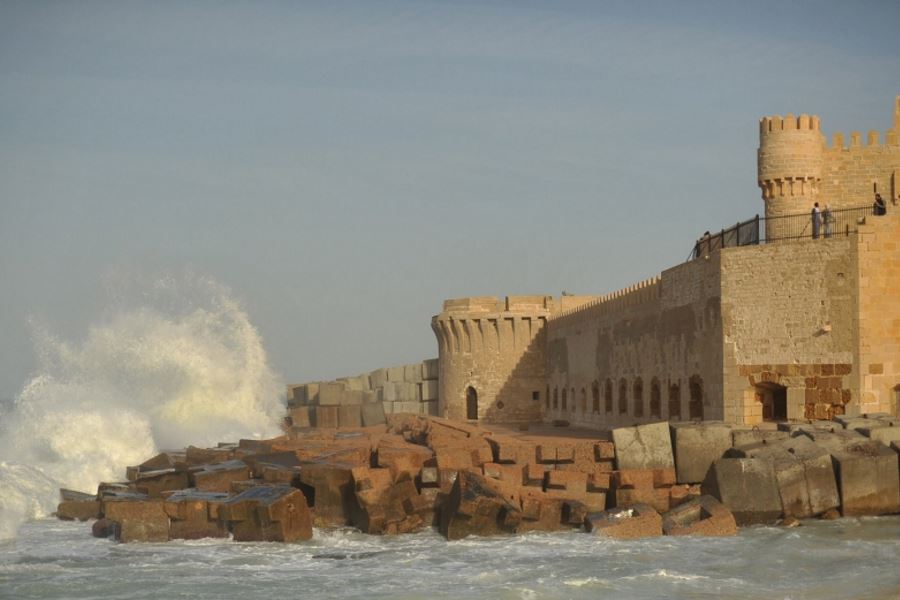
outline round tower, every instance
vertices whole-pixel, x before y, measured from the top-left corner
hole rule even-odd
[[[493,297],[471,297],[444,301],[442,312],[432,318],[432,328],[438,340],[439,356],[439,413],[447,418],[493,422],[524,422],[540,420],[546,379],[545,326],[554,306],[552,296],[519,296],[503,300]]]
[[[797,230],[797,220],[777,218],[784,215],[809,212],[818,198],[823,169],[825,141],[820,131],[819,117],[802,114],[798,117],[788,113],[784,118],[777,116],[763,117],[760,121],[760,143],[758,151],[758,182],[765,205],[766,237],[770,239],[811,235],[808,226],[805,231]]]

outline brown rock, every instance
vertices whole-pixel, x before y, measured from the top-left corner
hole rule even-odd
[[[193,490],[183,490],[174,493],[167,498],[164,504],[164,510],[170,520],[169,533],[169,539],[184,539],[223,538],[228,536],[228,531],[225,525],[219,518],[219,507],[230,496],[226,493],[197,491]]]
[[[164,542],[169,540],[169,518],[164,509],[162,500],[154,499],[147,500],[119,500],[115,501],[105,500],[102,505],[105,518],[114,523],[112,527],[113,535],[118,542]]]
[[[303,463],[300,467],[299,480],[300,486],[314,510],[314,524],[319,527],[330,527],[350,525],[359,520],[359,507],[355,494],[352,472],[359,464],[325,460]]]
[[[162,498],[163,492],[184,489],[190,487],[189,474],[185,471],[180,471],[173,469],[143,472],[139,473],[137,478],[134,482],[134,489],[145,494],[151,498]]]
[[[250,479],[250,470],[245,462],[238,460],[227,461],[227,462],[209,465],[204,465],[197,470],[190,473],[191,486],[201,491],[216,492],[230,492],[232,482]]]
[[[684,503],[663,515],[663,532],[668,535],[732,536],[737,534],[737,527],[734,517],[728,509],[712,496],[701,496]]]
[[[662,535],[662,519],[653,507],[645,504],[637,504],[629,508],[616,508],[600,512],[588,514],[585,519],[585,526],[588,531],[598,536],[616,539],[635,539]]]
[[[442,512],[440,526],[441,533],[449,540],[461,539],[470,535],[480,535],[485,536],[511,532],[511,527],[506,523],[508,514],[519,512],[519,504],[510,497],[513,493],[511,489],[498,481],[486,478],[473,471],[460,471]]]
[[[100,502],[96,499],[92,500],[61,501],[57,508],[56,515],[60,520],[74,520],[85,521],[91,519],[97,519],[101,517],[100,508]]]
[[[384,438],[379,442],[376,452],[376,463],[378,467],[390,469],[395,480],[403,478],[414,478],[425,464],[433,457],[433,452],[428,448],[393,438]]]
[[[292,542],[312,539],[312,518],[304,496],[299,490],[286,486],[256,486],[223,502],[219,508],[220,517],[231,530],[236,541],[271,541]]]

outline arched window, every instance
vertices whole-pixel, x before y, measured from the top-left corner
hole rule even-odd
[[[635,379],[633,386],[633,413],[635,417],[644,417],[643,386],[642,379],[639,377]]]
[[[550,394],[550,388],[549,384],[546,388],[545,403],[545,407],[548,411],[550,408],[550,403],[551,399]]]
[[[558,410],[558,388],[555,387],[553,390],[553,403],[552,405],[554,410]]]
[[[669,409],[668,419],[671,421],[681,421],[681,404],[680,383],[672,383],[669,387],[668,407]]]
[[[689,381],[689,392],[690,396],[689,405],[689,420],[703,420],[703,385],[702,378],[698,375],[692,375]]]
[[[466,393],[467,419],[470,420],[478,420],[478,394],[474,387],[468,386]]]
[[[607,379],[605,384],[604,397],[605,411],[608,415],[613,413],[613,387],[611,379]]]
[[[571,411],[574,413],[576,410],[576,392],[575,387],[571,388]]]
[[[628,412],[627,383],[625,379],[621,378],[619,382],[619,411],[618,411],[620,415],[629,413]]]
[[[650,403],[650,418],[661,418],[661,395],[660,384],[657,378],[655,377],[651,380]]]
[[[581,388],[581,397],[580,408],[582,416],[587,414],[587,397],[585,388]]]
[[[599,382],[595,380],[592,384],[592,411],[595,415],[600,413],[600,395]]]
[[[561,408],[563,411],[567,410],[567,389],[563,387],[562,393],[561,404]]]

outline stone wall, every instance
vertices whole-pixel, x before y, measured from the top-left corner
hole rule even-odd
[[[719,276],[718,253],[706,259],[683,264],[663,272],[661,276],[602,297],[586,306],[554,316],[548,323],[548,387],[543,409],[544,418],[603,428],[664,420],[722,419],[722,353],[719,300]]]
[[[331,381],[322,381],[287,385],[288,408],[308,406],[347,406],[374,403],[383,403],[385,413],[409,413],[427,415],[438,415],[438,364],[437,359],[430,359],[419,363],[383,368],[352,377],[346,377]]]

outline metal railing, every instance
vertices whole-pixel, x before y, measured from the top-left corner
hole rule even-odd
[[[815,222],[812,212],[775,216],[766,218],[759,215],[713,234],[707,233],[697,240],[691,253],[689,259],[699,258],[721,248],[806,239],[822,239],[848,235],[857,232],[859,225],[865,222],[867,217],[875,213],[872,205],[839,209],[830,209],[822,210]]]

